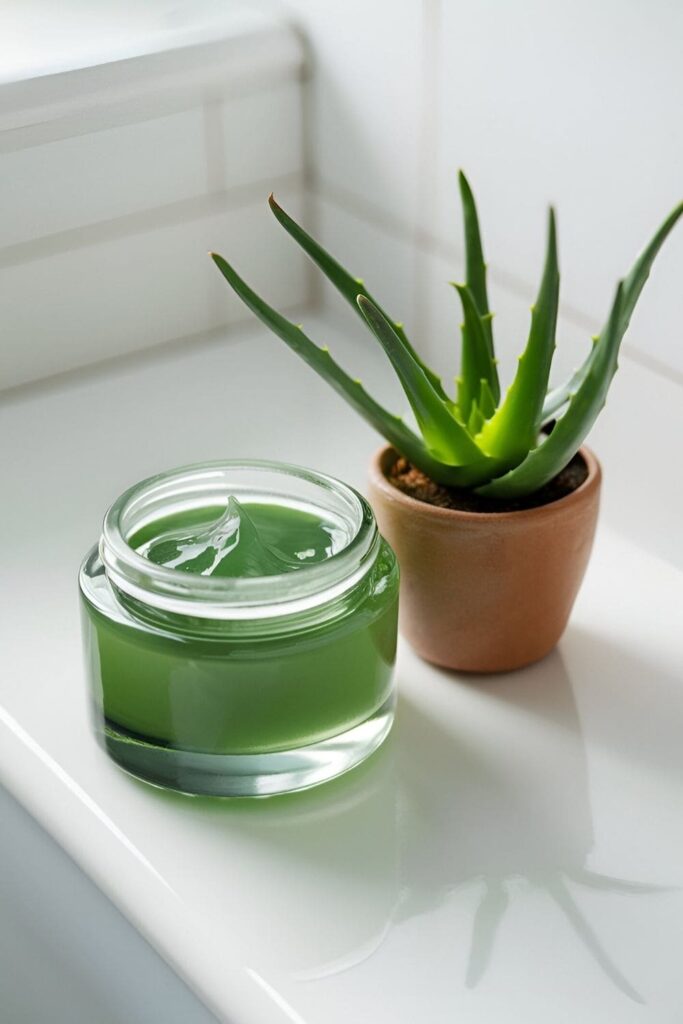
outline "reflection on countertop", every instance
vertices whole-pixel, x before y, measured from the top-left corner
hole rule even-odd
[[[594,837],[586,751],[572,682],[559,650],[538,665],[505,677],[466,677],[433,670],[457,703],[459,694],[473,699],[477,713],[461,720],[439,716],[403,679],[395,729],[384,747],[359,769],[324,787],[271,800],[228,803],[158,793],[159,799],[172,803],[176,814],[200,815],[227,844],[237,828],[243,841],[268,847],[291,866],[290,885],[283,888],[281,877],[259,877],[260,899],[249,918],[240,918],[240,941],[263,963],[267,947],[271,947],[271,965],[288,969],[299,982],[315,982],[348,971],[380,955],[391,930],[452,900],[458,890],[476,886],[477,902],[471,922],[464,977],[452,981],[473,989],[495,965],[496,935],[513,900],[534,888],[550,901],[585,953],[624,996],[642,1004],[644,998],[615,961],[576,898],[575,890],[593,890],[619,897],[654,895],[672,890],[669,886],[597,871],[589,866]]]

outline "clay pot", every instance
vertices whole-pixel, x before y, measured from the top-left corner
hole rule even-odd
[[[588,468],[588,476],[576,490],[554,502],[526,510],[496,513],[479,513],[440,508],[408,496],[388,482],[387,475],[398,455],[392,447],[383,447],[371,463],[369,496],[381,531],[397,553],[401,571],[400,620],[402,632],[419,655],[429,661],[448,668],[474,672],[495,672],[513,670],[542,658],[551,651],[563,633],[589,559],[599,508],[601,472],[597,458],[585,447],[580,452]]]

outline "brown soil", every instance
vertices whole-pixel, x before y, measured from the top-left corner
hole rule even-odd
[[[577,453],[566,467],[544,487],[534,493],[516,498],[503,500],[481,496],[469,490],[445,486],[436,483],[402,457],[398,458],[390,470],[388,481],[405,494],[416,499],[439,507],[471,512],[507,512],[533,508],[559,500],[579,487],[588,476],[588,469],[582,456]]]

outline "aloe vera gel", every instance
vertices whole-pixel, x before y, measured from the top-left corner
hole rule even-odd
[[[381,743],[392,725],[394,700],[392,677],[396,649],[398,574],[394,553],[379,535],[371,509],[359,494],[336,480],[310,471],[273,463],[224,462],[190,467],[145,480],[122,495],[106,514],[101,542],[87,555],[80,572],[85,652],[98,736],[112,758],[130,772],[156,784],[188,792],[221,795],[263,795],[307,787],[335,776],[359,763]]]

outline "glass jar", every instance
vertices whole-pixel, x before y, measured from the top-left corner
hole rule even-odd
[[[100,543],[87,554],[80,571],[84,645],[98,737],[111,757],[127,771],[150,782],[189,793],[219,795],[266,795],[310,787],[354,767],[379,746],[391,727],[394,711],[393,671],[397,633],[398,569],[394,553],[379,534],[371,508],[355,490],[328,476],[289,465],[266,462],[229,461],[194,465],[149,478],[126,491],[107,511]],[[231,495],[243,504],[280,506],[314,514],[333,524],[337,543],[327,558],[278,575],[227,578],[190,573],[154,563],[136,549],[134,538],[176,515],[200,514],[203,509],[226,508]]]

